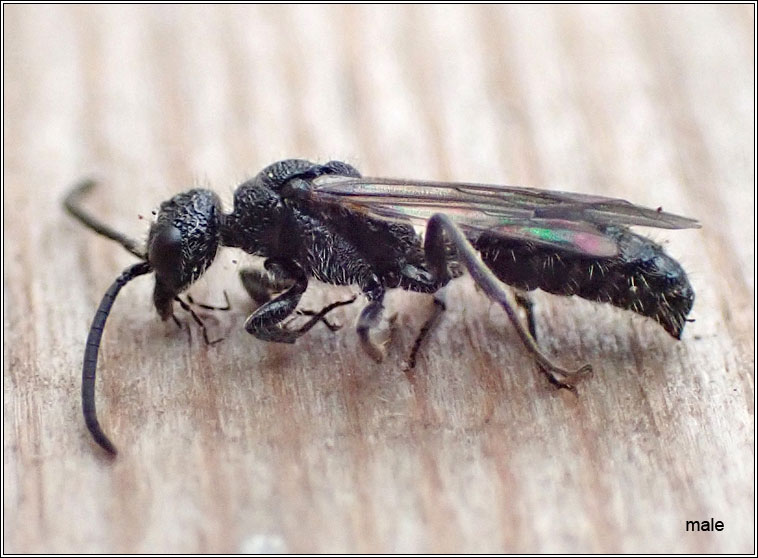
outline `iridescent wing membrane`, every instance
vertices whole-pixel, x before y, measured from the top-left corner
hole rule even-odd
[[[371,216],[423,226],[436,213],[445,213],[470,237],[485,232],[588,256],[607,258],[618,255],[618,247],[615,240],[603,232],[606,226],[643,226],[670,229],[696,228],[700,226],[696,220],[635,205],[620,199],[523,187],[374,178],[358,178],[335,175],[323,175],[313,180],[311,195],[314,202],[336,203]]]

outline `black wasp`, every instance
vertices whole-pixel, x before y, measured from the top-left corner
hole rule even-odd
[[[162,319],[172,318],[174,301],[192,311],[179,296],[212,264],[219,246],[234,247],[265,259],[266,274],[243,272],[243,283],[261,304],[246,320],[245,329],[260,340],[293,343],[335,308],[353,300],[336,302],[315,313],[301,328],[290,328],[284,321],[294,314],[310,279],[337,285],[357,285],[368,300],[358,319],[357,334],[368,356],[381,361],[384,349],[372,336],[382,321],[384,295],[388,289],[398,288],[435,295],[435,312],[422,329],[410,357],[413,363],[422,338],[444,308],[443,288],[466,269],[483,291],[504,308],[528,350],[553,382],[566,387],[590,366],[571,372],[553,364],[538,348],[530,312],[528,332],[509,303],[503,282],[525,292],[538,288],[551,293],[609,303],[654,319],[674,337],[679,339],[695,297],[683,268],[657,244],[628,230],[633,225],[672,229],[699,227],[695,220],[633,205],[627,201],[595,196],[518,187],[373,178],[365,178],[352,166],[335,160],[322,165],[303,160],[285,160],[272,164],[235,190],[233,211],[226,214],[216,193],[196,188],[162,203],[144,248],[90,216],[78,206],[82,195],[92,184],[85,181],[66,197],[65,208],[88,227],[116,241],[143,261],[126,268],[104,295],[90,329],[84,357],[82,394],[85,422],[97,443],[112,454],[116,449],[100,428],[96,414],[94,388],[98,350],[107,316],[120,289],[137,275],[155,273],[154,304]],[[415,227],[426,227],[423,237]]]

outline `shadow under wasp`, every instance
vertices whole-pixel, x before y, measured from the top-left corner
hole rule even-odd
[[[541,289],[549,293],[609,303],[656,320],[672,337],[680,338],[695,295],[680,264],[649,239],[629,231],[632,225],[673,229],[698,228],[698,221],[610,198],[521,187],[362,177],[355,168],[338,160],[322,164],[293,159],[276,162],[236,189],[232,213],[225,213],[215,192],[195,188],[162,202],[144,247],[100,222],[80,208],[81,197],[93,184],[83,181],[67,195],[64,204],[69,213],[91,229],[121,244],[141,261],[125,269],[105,293],[90,328],[84,356],[82,391],[84,420],[96,443],[114,455],[117,449],[100,428],[95,408],[95,381],[98,350],[106,320],[120,288],[137,276],[155,273],[153,302],[162,320],[174,318],[174,301],[187,311],[204,327],[189,305],[179,297],[212,264],[219,246],[233,247],[263,258],[266,273],[242,272],[243,283],[260,305],[245,321],[245,329],[260,340],[292,344],[321,320],[333,309],[355,300],[339,301],[324,307],[299,328],[291,328],[285,321],[299,311],[298,304],[310,279],[336,285],[357,285],[368,302],[361,312],[356,327],[361,346],[372,359],[381,362],[385,347],[374,338],[382,323],[385,291],[396,288],[434,295],[435,310],[419,332],[409,360],[413,367],[420,344],[444,309],[444,287],[466,270],[481,289],[504,309],[526,348],[551,382],[566,388],[591,369],[588,364],[572,372],[553,363],[538,347],[530,306],[517,296],[527,311],[529,328],[524,328],[509,301],[503,282],[522,291]],[[423,236],[416,227],[425,227]]]

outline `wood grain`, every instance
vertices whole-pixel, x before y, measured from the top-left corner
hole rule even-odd
[[[481,7],[79,6],[4,5],[3,508],[4,552],[627,552],[752,553],[754,548],[754,257],[754,6]],[[463,278],[451,288],[449,309],[412,372],[402,364],[432,302],[426,297],[397,291],[387,301],[398,325],[388,358],[379,366],[362,356],[353,327],[360,303],[336,313],[346,327],[335,335],[320,326],[292,347],[261,343],[240,327],[251,308],[235,276],[246,257],[227,251],[191,292],[198,299],[221,303],[223,288],[230,293],[233,310],[207,314],[206,322],[225,342],[207,348],[196,330],[160,323],[150,305],[150,279],[135,280],[118,299],[105,334],[98,385],[101,421],[122,452],[111,461],[91,442],[80,415],[80,366],[87,329],[102,292],[133,259],[117,246],[84,230],[60,209],[65,189],[84,174],[103,181],[86,206],[129,235],[144,238],[153,209],[172,194],[200,183],[218,190],[228,205],[235,185],[272,161],[290,157],[348,160],[366,174],[518,184],[609,195],[699,218],[703,230],[652,234],[688,269],[698,299],[682,341],[673,341],[656,323],[610,307],[537,294],[539,329],[545,349],[568,367],[591,362],[596,374],[574,394],[553,389],[539,376],[502,312]],[[310,308],[350,294],[351,290],[312,285],[302,304]],[[724,532],[685,533],[685,520],[723,520]]]

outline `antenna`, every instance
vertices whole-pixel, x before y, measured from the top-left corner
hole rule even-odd
[[[88,428],[97,443],[104,449],[114,456],[117,452],[116,448],[102,430],[97,419],[95,399],[95,383],[98,354],[101,340],[106,321],[116,297],[123,286],[136,277],[153,271],[147,262],[140,262],[125,269],[104,294],[94,318],[87,339],[82,371],[82,404],[85,421]]]

